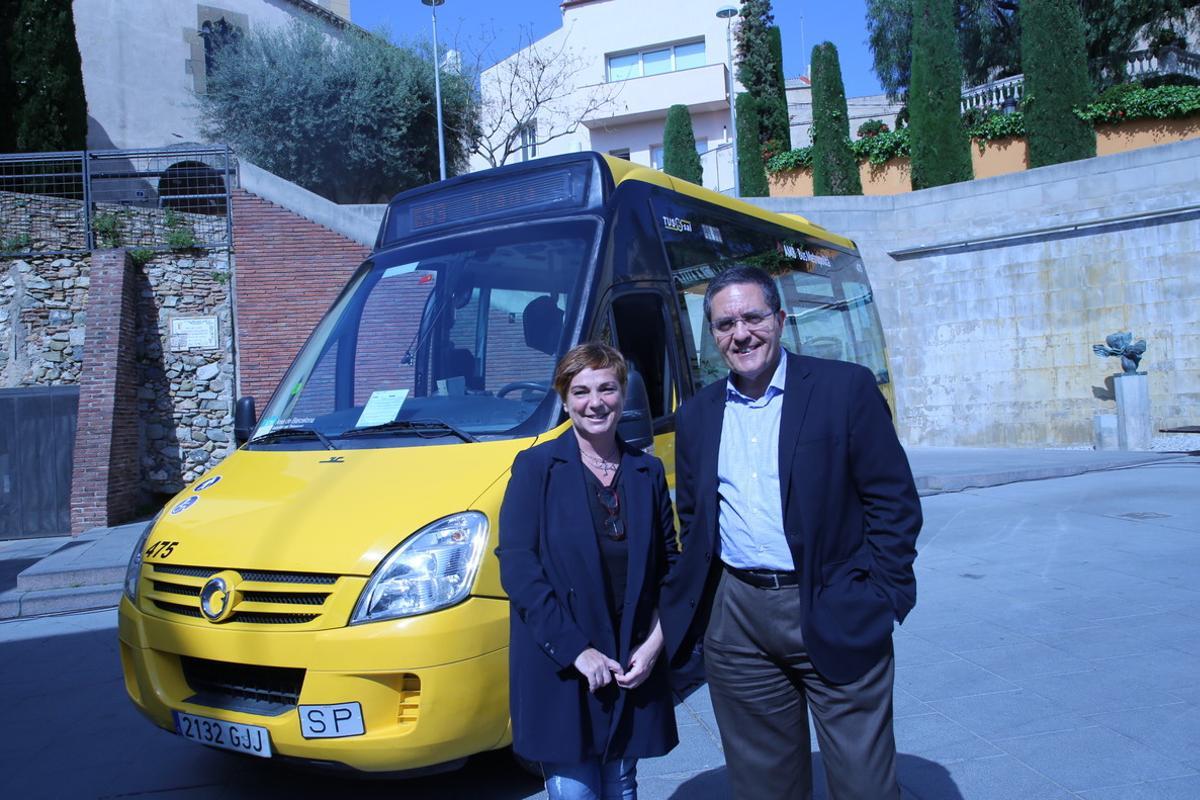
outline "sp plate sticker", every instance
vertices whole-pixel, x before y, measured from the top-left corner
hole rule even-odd
[[[193,494],[173,507],[170,512],[170,515],[176,515],[185,511],[197,503],[200,498],[198,495]]]
[[[215,485],[222,480],[221,476],[213,476],[201,482],[194,487],[194,492],[201,492]]]

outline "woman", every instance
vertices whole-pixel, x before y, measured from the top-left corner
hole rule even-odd
[[[623,409],[628,370],[622,354],[607,345],[592,343],[574,347],[557,364],[553,384],[573,425],[571,431],[517,455],[500,515],[499,557],[502,583],[511,601],[510,696],[514,749],[519,756],[541,763],[550,800],[636,799],[636,759],[666,754],[678,742],[658,617],[659,587],[677,552],[672,508],[661,461],[624,444],[615,433]]]

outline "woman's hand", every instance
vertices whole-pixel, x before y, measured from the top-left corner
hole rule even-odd
[[[664,638],[657,611],[654,616],[654,625],[649,635],[645,641],[635,648],[630,658],[629,668],[622,675],[618,674],[616,679],[619,686],[624,689],[633,689],[642,684],[650,674],[664,645]]]
[[[589,647],[582,652],[574,661],[575,668],[587,679],[590,692],[594,693],[600,688],[609,684],[615,675],[619,683],[624,678],[625,674],[618,662],[604,655],[597,650]]]

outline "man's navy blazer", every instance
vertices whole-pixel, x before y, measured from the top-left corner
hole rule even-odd
[[[647,638],[660,600],[660,586],[677,554],[673,512],[661,461],[618,440],[622,453],[622,494],[629,552],[627,579],[620,630],[614,630],[603,581],[600,552],[576,436],[570,428],[562,435],[517,454],[500,514],[499,557],[501,582],[510,599],[510,701],[514,751],[531,761],[578,762],[589,756],[593,747],[588,719],[601,711],[598,697],[589,693],[586,681],[573,665],[578,655],[590,646],[626,666],[633,649]],[[678,743],[665,658],[659,658],[646,681],[634,690],[608,690],[618,696],[609,737],[608,756],[637,758],[663,755]]]
[[[862,676],[889,651],[894,623],[903,619],[916,603],[913,563],[923,515],[909,464],[892,425],[890,413],[869,369],[846,362],[800,356],[783,351],[788,360],[780,425],[779,470],[784,529],[800,579],[802,635],[814,666],[831,683],[848,683]],[[706,628],[720,568],[717,466],[728,382],[721,380],[708,385],[681,407],[676,416],[676,500],[682,552],[664,587],[663,623],[668,657],[677,663],[685,659]]]

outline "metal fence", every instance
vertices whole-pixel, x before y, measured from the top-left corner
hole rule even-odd
[[[29,154],[0,154],[0,255],[13,256],[79,253],[101,247],[123,246],[135,249],[168,250],[228,247],[232,239],[231,190],[236,180],[236,162],[226,146],[155,149],[90,151]]]

